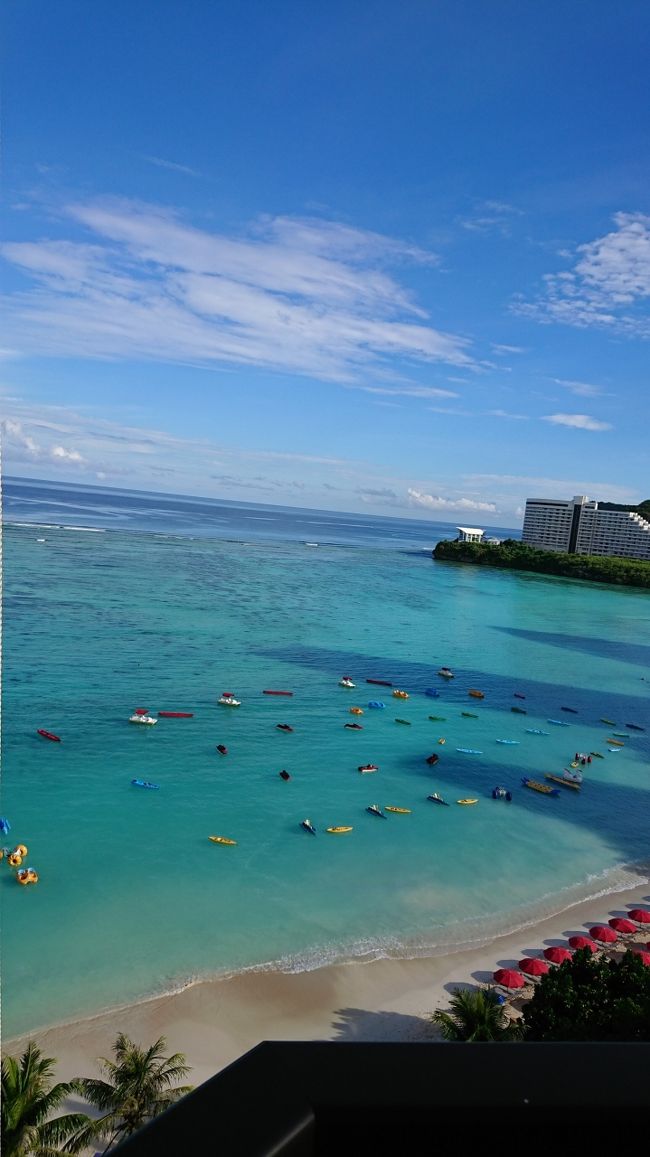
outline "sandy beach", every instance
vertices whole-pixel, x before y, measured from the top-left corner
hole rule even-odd
[[[471,986],[488,982],[497,966],[516,966],[518,960],[615,915],[625,915],[628,907],[650,903],[650,882],[641,876],[639,887],[582,902],[540,923],[494,939],[478,948],[451,954],[410,960],[390,959],[334,965],[308,972],[290,974],[273,971],[250,972],[223,979],[197,983],[181,991],[6,1041],[3,1051],[13,1055],[34,1038],[45,1053],[58,1059],[57,1079],[64,1080],[76,1075],[96,1075],[96,1057],[108,1055],[118,1031],[124,1031],[139,1043],[148,1044],[161,1035],[167,1036],[168,1051],[184,1051],[192,1070],[189,1080],[198,1085],[263,1040],[354,1040],[363,1041],[435,1039],[427,1018],[434,1009],[447,1006],[450,990],[459,985]],[[638,943],[650,940],[650,925],[631,939]]]

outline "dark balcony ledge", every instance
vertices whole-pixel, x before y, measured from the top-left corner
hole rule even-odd
[[[599,1146],[632,1136],[635,1118],[645,1119],[649,1100],[650,1044],[584,1044],[286,1043],[264,1042],[204,1084],[117,1149],[118,1157],[158,1157],[162,1154],[217,1154],[221,1157],[313,1157],[333,1153],[338,1157],[376,1155],[396,1147],[404,1154],[429,1154],[448,1144],[458,1153],[477,1145],[479,1154],[499,1148],[512,1157],[560,1142],[590,1144],[597,1130]]]

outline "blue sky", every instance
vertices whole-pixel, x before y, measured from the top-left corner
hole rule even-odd
[[[526,496],[590,497],[635,502],[650,495],[647,446],[650,315],[650,187],[648,74],[650,10],[645,0],[580,0],[522,4],[520,0],[327,0],[240,0],[236,3],[112,0],[8,0],[5,23],[3,315],[3,470],[9,474],[381,514],[517,525]]]

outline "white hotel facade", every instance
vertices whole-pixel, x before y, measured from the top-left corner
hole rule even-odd
[[[549,499],[530,499],[526,501],[522,538],[524,543],[537,548],[577,554],[613,556],[646,560],[650,560],[650,522],[634,511],[599,509],[598,503],[582,495],[568,501]]]

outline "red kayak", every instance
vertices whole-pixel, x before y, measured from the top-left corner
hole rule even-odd
[[[37,734],[49,740],[57,742],[62,742],[59,736],[44,729],[37,729]]]
[[[262,693],[266,695],[285,696],[293,697],[293,692],[284,690],[264,690]]]
[[[380,685],[390,687],[394,685],[391,682],[378,679],[367,678],[365,683]]]
[[[184,718],[193,718],[193,713],[176,712],[166,711],[158,711],[158,716],[161,717]]]

